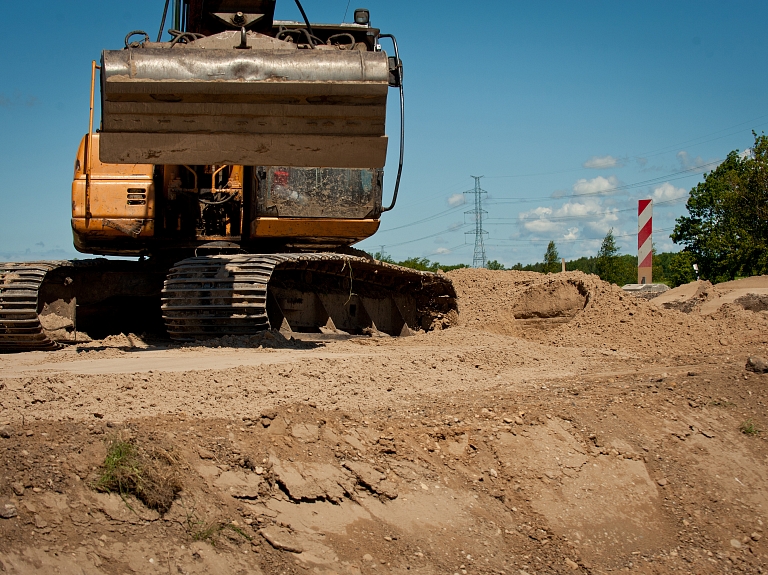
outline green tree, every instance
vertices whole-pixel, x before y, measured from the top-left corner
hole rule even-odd
[[[603,239],[602,243],[597,255],[596,270],[597,275],[605,281],[618,284],[619,280],[620,267],[618,259],[619,255],[619,249],[616,243],[612,227]]]
[[[492,270],[504,270],[506,269],[504,265],[496,260],[492,260],[487,262],[486,267],[487,269]]]
[[[672,255],[669,263],[668,282],[674,287],[696,280],[696,274],[693,268],[694,260],[693,256],[690,252],[682,251]]]
[[[554,241],[550,241],[547,247],[544,257],[544,273],[555,273],[561,270],[561,266],[560,257]]]
[[[741,155],[736,151],[731,152],[719,166],[704,176],[704,181],[692,189],[686,205],[689,215],[678,218],[671,237],[675,243],[681,244],[699,266],[701,277],[716,282],[733,279],[738,275],[754,275],[768,273],[768,138],[764,135],[759,136],[753,132],[755,142],[749,153]]]

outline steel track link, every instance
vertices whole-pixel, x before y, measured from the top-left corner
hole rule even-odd
[[[189,258],[175,264],[168,274],[162,294],[162,312],[167,331],[172,339],[182,341],[231,335],[253,335],[272,327],[267,314],[267,296],[273,272],[300,271],[335,277],[349,277],[351,282],[363,282],[382,290],[393,290],[407,293],[427,289],[456,298],[449,280],[432,273],[416,271],[351,255],[331,253],[265,254],[263,255],[210,256]]]
[[[48,273],[60,266],[63,262],[30,262],[28,263],[0,263],[0,352],[17,351],[52,350],[56,349],[60,346],[47,336],[43,328],[38,313],[38,301],[39,289]]]

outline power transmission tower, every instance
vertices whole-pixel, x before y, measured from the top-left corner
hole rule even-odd
[[[465,234],[475,234],[475,245],[472,266],[476,268],[481,267],[486,268],[486,256],[484,244],[484,236],[489,233],[483,229],[483,216],[488,213],[482,209],[482,195],[488,193],[480,188],[480,179],[484,176],[470,176],[476,180],[474,190],[463,193],[470,194],[474,194],[474,209],[465,212],[466,215],[473,215],[475,222],[475,227],[474,231],[465,232]]]

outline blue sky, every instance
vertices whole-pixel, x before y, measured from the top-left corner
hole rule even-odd
[[[487,257],[508,264],[541,261],[548,240],[555,240],[562,257],[594,256],[606,231],[612,226],[624,253],[635,253],[637,198],[655,197],[655,240],[658,250],[675,249],[668,236],[676,218],[684,213],[685,194],[732,149],[745,150],[752,141],[751,130],[764,131],[768,123],[765,23],[768,13],[765,2],[498,2],[454,2],[375,0],[367,2],[374,25],[397,36],[405,66],[406,112],[406,161],[397,209],[383,216],[380,232],[359,246],[372,252],[383,248],[397,259],[419,255],[447,263],[472,263],[473,224],[463,192],[473,187],[472,175],[484,175]],[[78,142],[87,128],[90,63],[105,48],[120,48],[128,30],[143,29],[155,36],[163,6],[162,0],[137,0],[131,3],[62,0],[29,5],[7,3],[4,57],[0,62],[0,198],[0,259],[76,258],[69,225],[72,166]],[[348,0],[303,0],[311,21],[340,22]],[[385,180],[388,199],[396,170],[397,109],[392,105],[389,118],[390,154]],[[299,19],[294,2],[279,0],[277,18]]]

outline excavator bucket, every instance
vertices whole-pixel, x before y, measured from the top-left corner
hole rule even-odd
[[[102,122],[100,140],[101,162],[204,165],[223,164],[335,167],[342,168],[383,168],[386,154],[385,115],[390,73],[387,55],[382,51],[323,45],[310,50],[270,36],[244,31],[229,31],[183,43],[146,43],[120,50],[102,52]]]

